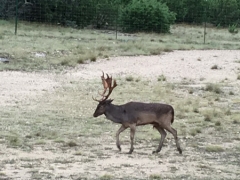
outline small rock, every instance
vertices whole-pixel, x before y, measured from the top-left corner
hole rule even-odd
[[[7,63],[9,63],[9,59],[0,57],[0,62]]]
[[[39,53],[35,53],[35,57],[45,57],[46,55],[47,54],[41,52]]]

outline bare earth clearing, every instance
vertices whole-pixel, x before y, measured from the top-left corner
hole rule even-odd
[[[118,78],[131,76],[149,81],[157,81],[159,76],[164,75],[169,83],[183,83],[187,81],[190,85],[195,86],[210,82],[218,83],[223,81],[232,86],[236,95],[239,94],[239,81],[237,77],[240,67],[240,50],[227,50],[223,51],[217,50],[201,51],[176,51],[157,56],[121,57],[114,57],[109,60],[98,60],[94,63],[80,65],[76,68],[60,74],[44,73],[0,72],[0,107],[1,111],[0,130],[4,132],[0,138],[0,179],[85,179],[214,179],[240,179],[240,131],[239,124],[231,125],[229,133],[224,133],[223,137],[217,137],[214,129],[205,136],[205,131],[196,136],[179,135],[181,145],[184,153],[180,156],[176,150],[172,135],[168,134],[162,150],[157,156],[150,153],[157,147],[160,137],[147,137],[139,140],[138,136],[147,131],[137,130],[135,141],[135,150],[132,155],[125,154],[129,149],[129,132],[124,133],[120,136],[123,152],[118,152],[115,143],[115,135],[118,125],[113,124],[102,117],[97,119],[90,119],[97,103],[91,101],[91,95],[95,95],[100,83],[100,76],[102,70]],[[61,109],[53,110],[50,119],[54,119],[56,114],[59,119],[52,124],[54,128],[59,121],[59,133],[57,127],[55,132],[61,135],[60,139],[51,140],[48,136],[44,136],[45,140],[39,139],[29,140],[30,149],[27,149],[24,141],[20,141],[21,145],[9,145],[7,132],[16,133],[21,130],[26,138],[32,139],[32,135],[27,134],[31,128],[36,128],[41,123],[41,117],[36,120],[33,113],[48,113],[48,110],[37,109],[41,106],[51,107],[51,97],[56,96],[55,91],[66,92],[69,88],[75,93],[84,94],[84,99],[92,102],[86,105],[84,101],[74,102],[74,97],[70,100],[65,100],[62,105],[65,113],[76,117],[75,121],[68,122],[68,118],[60,117]],[[219,152],[209,152],[205,151],[206,144],[221,144],[224,150]],[[69,137],[73,138],[77,145],[64,146],[60,143],[65,141],[65,134]],[[85,124],[91,120],[101,124],[92,127]],[[59,93],[55,103],[65,98],[65,93]],[[173,126],[178,130],[181,125],[175,126],[182,120],[176,117]],[[76,112],[70,109],[72,105],[80,107]],[[21,118],[23,110],[29,119]],[[83,123],[90,129],[81,130]],[[81,85],[76,91],[74,84]],[[210,69],[216,64],[219,69]],[[132,100],[125,98],[122,103]],[[98,126],[98,134],[93,131]],[[66,113],[64,107],[70,106]],[[148,131],[156,131],[149,127]],[[236,126],[235,132],[231,131]],[[121,104],[120,100],[115,104]],[[116,102],[119,97],[115,96]],[[120,83],[119,88],[124,85]],[[66,132],[62,133],[65,127]],[[107,125],[108,129],[103,128]]]

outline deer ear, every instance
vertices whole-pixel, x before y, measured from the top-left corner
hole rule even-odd
[[[112,103],[113,99],[110,99],[105,102],[108,104]]]

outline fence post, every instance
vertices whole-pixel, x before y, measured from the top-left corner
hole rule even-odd
[[[17,31],[18,17],[18,0],[16,0],[16,6],[15,19],[15,35],[17,35]]]
[[[204,43],[205,45],[206,37],[206,23],[207,19],[206,14],[206,6],[204,9]]]
[[[116,27],[116,41],[117,39],[118,33],[117,35],[118,31],[117,33],[118,29],[118,16],[119,10],[119,6],[117,6],[116,21],[115,19],[116,24],[115,29]]]

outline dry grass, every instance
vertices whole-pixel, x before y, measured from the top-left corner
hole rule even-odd
[[[24,101],[18,103],[18,106],[8,106],[0,109],[2,117],[1,126],[2,130],[0,134],[2,140],[1,145],[6,146],[24,151],[33,152],[36,147],[41,148],[43,152],[48,151],[53,153],[68,152],[70,156],[63,155],[64,158],[54,157],[44,160],[55,169],[57,164],[63,167],[62,171],[65,172],[70,165],[73,166],[79,164],[90,164],[93,170],[89,169],[87,174],[78,174],[76,178],[82,176],[90,178],[105,179],[116,179],[119,168],[111,165],[103,165],[99,167],[94,164],[101,160],[105,160],[116,156],[120,158],[126,157],[125,154],[120,154],[116,151],[115,142],[115,134],[119,126],[111,123],[103,118],[94,119],[92,116],[96,103],[91,100],[91,95],[96,93],[99,83],[97,80],[75,82],[74,80],[67,80],[63,86],[54,92],[45,92],[44,96],[26,104]],[[234,165],[234,161],[228,159],[228,156],[237,156],[234,149],[239,148],[233,141],[233,136],[237,143],[240,139],[237,134],[236,124],[240,123],[238,113],[233,111],[229,115],[219,110],[226,105],[225,101],[218,102],[213,105],[214,109],[210,106],[206,106],[210,100],[214,100],[214,96],[209,99],[197,96],[189,93],[185,94],[188,89],[180,84],[173,84],[160,81],[152,82],[141,80],[141,84],[135,81],[127,81],[123,78],[118,80],[119,85],[112,95],[115,104],[120,104],[129,101],[129,99],[138,100],[141,96],[141,101],[164,102],[175,106],[176,116],[173,127],[178,130],[179,137],[184,148],[183,155],[185,166],[193,162],[200,166],[202,161],[207,162],[211,162],[211,169],[226,168],[226,161],[230,165]],[[150,126],[144,126],[137,129],[134,154],[129,157],[129,159],[141,158],[151,160],[152,162],[165,161],[170,158],[177,166],[183,157],[176,155],[174,141],[172,135],[168,134],[163,150],[158,156],[152,156],[150,152],[157,147],[160,138],[160,134]],[[178,174],[173,175],[166,172],[161,174],[161,176],[156,173],[138,175],[134,174],[134,179],[178,179],[183,176],[178,173],[178,167],[172,166],[172,163],[164,165],[166,162],[162,164]],[[24,169],[28,169],[34,178],[38,178],[37,173],[30,171],[38,167],[39,160],[31,160],[31,163],[20,160]],[[123,153],[127,152],[129,148],[129,132],[126,131],[121,134],[121,138]],[[120,166],[124,169],[134,169],[135,165],[128,160]],[[230,95],[226,94],[224,97],[228,102],[228,106],[231,106],[237,95]],[[209,159],[210,153],[215,153],[224,163],[217,162],[213,159]],[[55,177],[54,170],[41,177],[52,179]],[[234,148],[225,151],[224,142],[231,143]],[[132,176],[127,173],[123,173],[120,178],[128,179]],[[103,169],[103,174],[94,173],[97,168]],[[204,93],[210,93],[205,91],[193,88],[195,92],[201,91]],[[191,157],[195,161],[186,159],[192,151]],[[19,167],[18,160],[12,164]],[[222,143],[217,145],[210,145],[217,142]],[[209,115],[210,121],[204,120]],[[198,169],[198,173],[206,171]],[[183,101],[182,96],[188,96]],[[137,93],[135,93],[137,89],[142,89]],[[131,76],[134,80],[138,77]],[[164,156],[171,153],[171,156]],[[227,132],[228,136],[224,136]],[[9,127],[5,129],[2,127]],[[238,173],[234,171],[231,173]]]
[[[171,34],[131,34],[131,35],[119,33],[117,41],[115,38],[115,32],[108,31],[110,32],[95,30],[82,30],[46,25],[22,22],[19,22],[18,31],[18,35],[14,36],[14,24],[10,22],[1,20],[0,23],[0,36],[2,47],[5,47],[0,50],[0,57],[8,57],[11,62],[0,67],[0,70],[20,70],[31,71],[63,69],[62,65],[71,67],[87,61],[95,61],[99,58],[107,58],[110,56],[137,55],[154,55],[175,50],[202,49],[240,49],[238,41],[240,34],[233,35],[227,32],[227,29],[207,29],[207,43],[203,45],[203,27],[196,26],[180,25],[174,25],[171,29]]]

